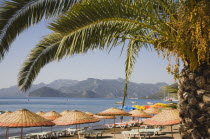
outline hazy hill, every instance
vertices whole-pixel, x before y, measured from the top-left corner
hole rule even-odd
[[[92,98],[118,98],[123,96],[123,92],[124,84],[125,80],[120,78],[118,79],[105,79],[103,80],[99,79],[89,78],[87,79],[82,81],[70,80],[57,80],[52,82],[48,84],[40,83],[42,84],[33,85],[29,91],[25,94],[21,94],[17,87],[18,86],[9,87],[11,88],[0,89],[0,96],[12,96],[16,97],[25,95],[29,94],[29,96],[44,97],[80,97],[87,98],[85,97]],[[168,84],[164,83],[160,83],[152,84],[141,83],[139,84],[132,82],[129,83],[128,92],[128,97],[131,98],[138,98],[152,95],[153,94],[160,91],[160,87]]]
[[[65,97],[65,95],[61,92],[55,89],[54,89],[47,87],[44,87],[37,89],[31,92],[30,92],[28,96],[35,97]]]
[[[37,89],[44,87],[49,87],[55,89],[59,89],[61,87],[66,86],[70,86],[75,84],[79,81],[73,80],[62,79],[60,80],[56,80],[48,84],[43,83],[32,85],[32,86],[27,92],[23,93],[19,90],[17,86],[12,86],[8,88],[4,88],[0,89],[0,97],[18,97],[27,96],[29,92],[31,92]]]

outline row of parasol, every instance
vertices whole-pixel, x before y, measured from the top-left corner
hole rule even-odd
[[[157,108],[166,108],[171,107],[177,105],[172,103],[170,104],[161,103],[157,103],[153,105],[141,105],[143,106],[139,105],[133,105],[132,107],[128,106],[126,106],[132,108],[136,109],[145,110],[152,107]]]
[[[50,126],[51,126],[51,134],[52,132],[52,126],[57,125],[61,126],[72,125],[76,125],[76,129],[78,124],[91,123],[100,121],[99,120],[99,119],[115,119],[115,116],[122,116],[143,117],[151,117],[150,115],[140,110],[134,110],[130,112],[129,113],[119,109],[115,108],[111,108],[101,112],[94,116],[91,116],[94,114],[86,112],[88,113],[86,113],[78,111],[68,111],[68,110],[61,113],[60,114],[54,111],[48,112],[49,113],[39,112],[36,114],[30,111],[25,109],[21,109],[14,112],[7,112],[1,115],[0,116],[0,127],[7,127],[6,134],[6,138],[8,138],[8,128],[20,127],[21,129],[21,139],[22,139],[23,128],[28,127]],[[157,114],[157,115],[147,120],[145,120],[144,124],[153,125],[169,125],[178,124],[180,120],[178,115],[178,111],[170,109],[171,110],[165,110],[161,112],[158,114],[152,110],[151,110],[150,114]],[[114,124],[115,124],[115,120],[114,120]]]

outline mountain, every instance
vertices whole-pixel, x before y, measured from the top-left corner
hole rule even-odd
[[[0,96],[8,96],[17,97],[24,96],[29,95],[27,96],[46,97],[67,97],[98,98],[118,98],[123,97],[123,91],[125,80],[120,78],[118,79],[99,79],[89,78],[87,79],[82,81],[70,80],[64,79],[66,80],[56,80],[48,84],[40,83],[42,84],[33,85],[30,90],[25,93],[20,93],[16,85],[9,88],[0,89]],[[128,91],[128,98],[137,98],[149,96],[155,93],[160,91],[161,86],[164,86],[168,84],[164,83],[159,83],[153,84],[143,83],[139,83],[129,82]]]
[[[26,92],[24,93],[19,90],[17,86],[12,86],[8,88],[4,88],[0,89],[0,97],[22,97],[26,96],[31,92],[37,89],[44,87],[49,87],[53,89],[59,89],[61,87],[67,86],[71,86],[77,83],[79,81],[74,80],[62,79],[60,80],[56,80],[48,84],[43,83],[32,85],[30,89]]]
[[[19,90],[17,86],[12,86],[8,88],[4,88],[0,89],[0,97],[20,97],[27,96],[29,92],[30,92],[32,91],[40,88],[46,86],[46,84],[42,83],[34,85],[32,85],[32,86],[28,91],[24,93]]]
[[[63,79],[59,79],[61,80],[56,80],[48,84],[47,87],[53,88],[54,89],[58,89],[62,87],[69,87],[74,85],[80,81],[75,80]]]
[[[69,96],[80,97],[88,97],[93,96],[91,97],[106,98],[116,98],[123,97],[123,91],[125,80],[123,79],[111,80],[105,79],[103,80],[91,78],[86,79],[88,80],[83,80],[72,86],[61,87],[59,90]],[[131,98],[137,98],[150,95],[160,91],[160,87],[168,84],[164,83],[150,84],[139,84],[131,82],[129,83],[128,92],[128,97]]]
[[[53,89],[49,87],[43,87],[38,89],[37,89],[29,93],[28,96],[35,97],[65,97],[65,95],[61,92],[55,89]]]

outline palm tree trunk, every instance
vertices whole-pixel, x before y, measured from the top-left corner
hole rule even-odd
[[[193,71],[190,71],[189,67],[185,66],[180,75],[179,84],[179,89],[178,93],[179,101],[179,107],[181,120],[180,129],[181,135],[183,139],[209,139],[210,137],[210,133],[208,132],[208,128],[210,128],[210,66],[206,64],[203,64]]]

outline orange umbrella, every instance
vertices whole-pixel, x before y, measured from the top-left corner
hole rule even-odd
[[[46,113],[43,115],[41,116],[48,120],[52,121],[62,116],[62,115],[58,113],[55,111],[51,111],[47,113]],[[50,129],[51,131],[51,132],[50,139],[52,135],[52,125]]]
[[[26,109],[21,109],[19,110],[18,110],[10,114],[6,117],[0,119],[0,126],[3,127],[21,127],[21,139],[22,139],[23,127],[30,127],[47,126],[52,126],[54,125],[51,121],[47,120],[40,116]]]
[[[54,111],[49,111],[51,112],[46,113],[43,115],[41,116],[48,120],[52,120],[51,121],[56,119],[62,116],[62,115]]]
[[[116,108],[110,108],[101,112],[97,113],[97,115],[102,116],[128,116],[132,115],[120,109]]]
[[[172,131],[172,126],[176,124],[179,124],[180,122],[179,111],[176,109],[166,109],[164,110],[158,114],[153,117],[148,119],[144,121],[144,124],[151,125],[160,125],[164,126],[169,125],[171,126],[171,133]],[[173,137],[173,132],[172,134],[172,139]]]
[[[6,112],[0,115],[0,119],[4,119],[2,118],[6,117],[12,113],[13,112],[7,111],[9,112]],[[7,126],[6,131],[6,138],[8,138],[8,132],[9,128]]]
[[[59,118],[58,118],[52,122],[55,123],[57,125],[61,126],[72,125],[76,125],[76,130],[77,128],[77,124],[92,123],[97,122],[100,120],[96,118],[94,118],[94,117],[87,114],[86,113],[75,110],[76,111],[72,111],[65,115]]]
[[[46,113],[42,111],[38,111],[40,112],[35,113],[41,116],[45,114]]]
[[[161,110],[158,110],[160,109],[153,107],[151,107],[143,111],[149,114],[157,114],[161,112]]]
[[[76,111],[72,111],[65,115],[59,118],[54,120],[53,123],[56,123],[54,124],[64,126],[69,125],[88,123],[92,123],[97,122],[100,120],[96,118],[94,118],[94,117],[87,114],[83,112],[75,110]]]
[[[116,108],[110,108],[101,112],[97,113],[97,115],[104,116],[128,116],[132,115],[120,109]],[[114,120],[114,139],[115,137],[115,118]]]
[[[105,116],[93,115],[94,117],[100,119],[104,119],[104,126],[105,124],[105,119],[116,119],[116,117],[114,116]]]
[[[70,110],[66,110],[60,113],[62,116],[69,113],[70,112],[72,112]]]
[[[90,112],[84,112],[87,114],[91,116],[95,115],[94,114]]]
[[[137,110],[133,110],[128,113],[130,113],[132,117],[136,117],[147,118],[151,118],[152,116],[141,110],[135,109]]]
[[[135,117],[148,118],[152,117],[152,116],[141,110],[135,109],[137,110],[133,110],[128,113],[132,114],[131,117]],[[138,126],[138,132],[139,130],[139,125]],[[139,124],[139,119],[138,118],[138,122]]]

